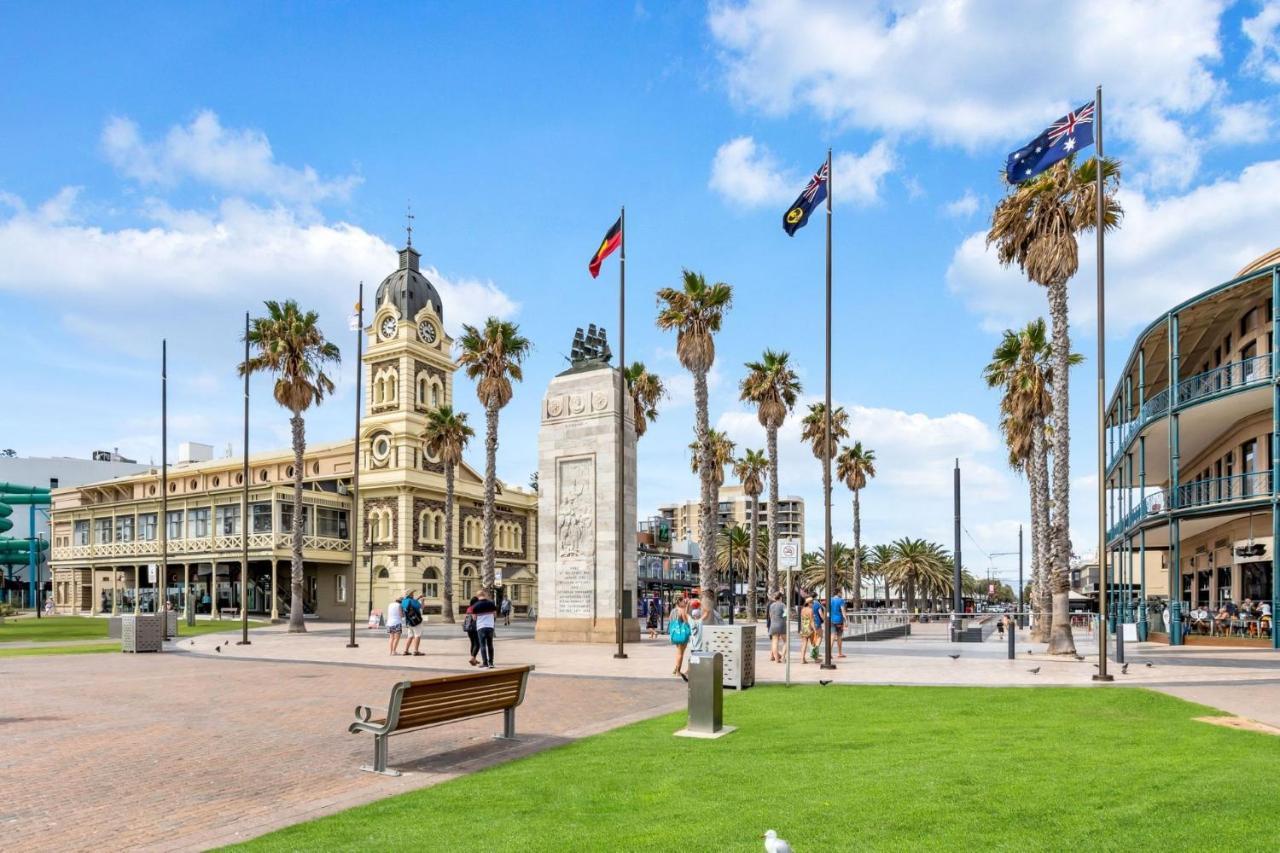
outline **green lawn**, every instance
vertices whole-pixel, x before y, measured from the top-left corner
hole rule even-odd
[[[243,845],[252,850],[546,850],[759,851],[763,831],[773,827],[799,851],[880,850],[1251,849],[1269,845],[1280,795],[1280,738],[1195,722],[1192,718],[1216,712],[1160,694],[1137,689],[1019,688],[770,687],[725,696],[725,720],[740,730],[714,742],[673,738],[683,713],[646,721],[429,788],[281,830]],[[391,762],[413,760],[412,735],[390,741]]]
[[[47,644],[36,646],[8,647],[0,646],[0,658],[76,654],[86,654],[112,652],[120,652],[121,648],[119,641],[115,641],[107,644],[87,644],[69,645]]]
[[[107,639],[108,625],[106,618],[75,616],[56,616],[37,619],[33,616],[24,616],[20,618],[8,617],[0,627],[0,644],[11,642],[65,642],[74,640]],[[239,620],[198,621],[194,627],[188,627],[180,618],[179,631],[180,638],[218,632],[239,630]],[[264,622],[250,621],[251,628],[264,626]]]

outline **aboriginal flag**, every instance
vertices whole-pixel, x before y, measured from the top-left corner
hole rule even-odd
[[[598,277],[603,260],[620,247],[623,236],[621,216],[612,226],[605,235],[598,249],[589,262],[589,271],[593,278]]]

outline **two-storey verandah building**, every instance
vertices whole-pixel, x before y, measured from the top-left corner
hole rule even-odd
[[[1276,385],[1280,364],[1274,332],[1274,308],[1280,297],[1280,249],[1250,263],[1233,278],[1168,310],[1139,334],[1107,409],[1107,522],[1109,590],[1119,618],[1137,624],[1139,637],[1167,642],[1280,646],[1273,623],[1280,593],[1280,569],[1273,557],[1280,532],[1280,386]],[[1147,574],[1147,551],[1162,551],[1165,576],[1157,586]]]
[[[378,288],[361,367],[365,378],[359,434],[359,509],[352,508],[354,441],[309,445],[304,457],[303,540],[305,613],[331,619],[348,618],[353,597],[359,619],[411,588],[424,594],[428,613],[442,612],[445,508],[444,465],[426,450],[423,433],[428,412],[453,401],[452,339],[443,330],[443,304],[434,286],[419,270],[419,253],[408,245],[400,253],[400,265]],[[199,613],[248,612],[276,618],[288,612],[290,597],[294,456],[289,449],[251,455],[249,493],[246,503],[241,458],[170,465],[166,509],[162,514],[160,469],[54,492],[51,510],[51,562],[56,610],[66,613],[151,609],[158,597]],[[495,546],[504,592],[521,613],[536,602],[536,494],[501,483],[497,485]],[[465,462],[456,471],[453,543],[454,601],[460,611],[481,584],[483,481]],[[358,547],[355,589],[351,589],[352,542]],[[243,568],[244,535],[248,537],[248,566]]]

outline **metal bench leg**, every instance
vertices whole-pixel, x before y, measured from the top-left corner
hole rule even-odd
[[[402,775],[399,770],[387,770],[387,737],[383,735],[374,735],[375,741],[375,752],[373,766],[365,765],[360,768],[362,771],[373,772],[389,776],[397,777]]]
[[[501,735],[494,735],[494,739],[516,740],[515,721],[515,708],[508,708],[503,711],[503,731]]]

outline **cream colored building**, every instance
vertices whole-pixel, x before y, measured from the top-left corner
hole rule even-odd
[[[353,597],[358,620],[365,620],[371,608],[384,611],[391,598],[413,588],[425,595],[428,614],[443,609],[444,466],[426,453],[422,436],[428,410],[453,402],[454,366],[439,293],[419,269],[419,253],[409,245],[401,251],[399,267],[378,287],[363,360],[364,393],[359,433],[359,509],[352,523],[352,440],[309,445],[304,459],[304,605],[306,613],[329,619],[348,619]],[[251,455],[248,503],[244,502],[241,458],[171,465],[168,478],[167,573],[161,567],[161,475],[158,467],[142,473],[53,492],[51,561],[55,607],[62,613],[113,611],[151,606],[163,575],[164,597],[182,607],[188,593],[197,612],[238,612],[243,603],[251,613],[276,617],[288,612],[290,595],[293,453],[287,449]],[[499,482],[495,542],[504,591],[521,613],[536,600],[536,494]],[[483,479],[464,461],[455,477],[454,602],[461,609],[481,584]],[[248,584],[242,582],[242,548],[248,535]],[[351,589],[351,547],[358,547],[355,589]]]
[[[720,488],[717,518],[717,529],[738,525],[750,530],[751,524],[751,500],[744,493],[741,485],[729,485]],[[659,514],[670,523],[672,541],[686,540],[694,542],[699,541],[699,502],[695,500],[679,504],[666,504],[658,507]],[[802,554],[804,552],[804,500],[796,496],[780,496],[778,507],[779,538],[795,538],[800,540]],[[760,497],[760,516],[762,527],[767,530],[770,509],[767,492]]]

